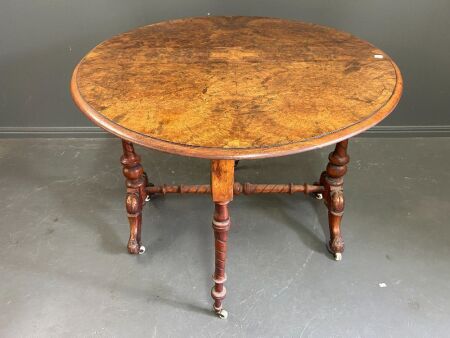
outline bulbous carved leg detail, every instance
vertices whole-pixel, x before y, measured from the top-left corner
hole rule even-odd
[[[341,235],[340,226],[343,213],[344,209],[344,195],[342,190],[339,190],[331,192],[331,199],[330,199],[328,215],[330,232],[329,250],[338,258],[341,255],[335,255],[339,253],[342,254],[344,250],[344,242]]]
[[[325,171],[321,174],[320,182],[324,187],[324,201],[328,209],[328,215],[330,234],[330,240],[328,244],[329,251],[334,254],[336,260],[341,260],[344,249],[344,242],[341,233],[340,227],[345,205],[343,187],[343,178],[347,170],[347,165],[349,162],[349,157],[347,153],[348,141],[347,139],[336,144],[335,150],[329,155],[329,162]]]
[[[140,203],[140,198],[139,194],[132,191],[128,191],[126,198],[126,205],[127,213],[130,225],[130,237],[128,243],[128,251],[133,254],[138,254],[140,249],[141,243],[141,233],[142,215]]]
[[[123,155],[121,158],[121,162],[123,166],[123,172],[126,179],[127,192],[126,199],[126,208],[130,226],[130,236],[127,247],[129,253],[136,254],[145,252],[145,248],[141,243],[142,211],[143,205],[147,196],[145,189],[146,185],[148,184],[146,175],[140,162],[140,156],[135,153],[132,143],[122,140],[123,151]]]

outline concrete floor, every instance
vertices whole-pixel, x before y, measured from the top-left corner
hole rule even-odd
[[[342,226],[347,249],[341,262],[334,262],[324,247],[327,236],[326,210],[321,202],[302,196],[237,196],[231,207],[233,224],[230,236],[226,308],[230,312],[227,320],[217,319],[211,312],[210,286],[213,266],[212,207],[208,196],[170,196],[156,199],[144,211],[143,240],[148,250],[144,256],[130,256],[126,251],[128,227],[124,206],[124,186],[119,163],[120,143],[115,139],[30,139],[0,140],[0,337],[168,337],[276,337],[448,337],[450,330],[450,138],[408,139],[359,138],[350,143],[351,164],[346,179],[347,207]],[[283,158],[241,162],[236,175],[240,182],[313,182],[325,165],[329,148]],[[137,148],[154,183],[208,183],[208,160],[185,158]]]

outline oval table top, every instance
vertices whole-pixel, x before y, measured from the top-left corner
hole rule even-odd
[[[126,140],[151,148],[181,155],[217,159],[235,159],[272,157],[296,153],[338,142],[357,134],[378,123],[394,109],[400,98],[402,90],[402,78],[398,68],[388,55],[367,42],[346,33],[327,27],[303,22],[261,17],[196,17],[163,22],[142,27],[114,37],[100,44],[87,54],[77,66],[72,77],[71,92],[77,106],[97,125]]]

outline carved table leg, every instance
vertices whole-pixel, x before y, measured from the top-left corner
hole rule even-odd
[[[227,318],[227,311],[223,309],[222,302],[226,294],[226,290],[223,284],[226,280],[225,265],[226,261],[228,232],[230,228],[230,218],[228,210],[228,204],[233,198],[234,170],[234,160],[212,160],[211,165],[211,191],[213,200],[215,204],[215,210],[212,225],[214,230],[215,242],[215,271],[213,277],[214,285],[211,291],[212,298],[214,299],[214,310],[220,318]]]
[[[348,140],[344,140],[336,144],[334,151],[329,154],[329,162],[325,172],[323,172],[320,179],[320,183],[324,186],[324,201],[328,209],[328,214],[330,234],[330,240],[328,246],[329,251],[334,254],[336,260],[341,260],[344,249],[344,242],[342,238],[340,229],[341,221],[344,211],[343,177],[347,170],[347,165],[349,162],[349,157],[347,153]]]
[[[126,196],[126,208],[130,225],[130,236],[127,247],[130,254],[143,254],[145,251],[145,246],[141,245],[142,208],[147,196],[145,189],[146,185],[148,184],[146,175],[140,162],[140,156],[136,154],[132,143],[127,141],[122,140],[123,151],[123,155],[121,158],[121,162],[123,166],[123,173],[126,178],[127,195]]]

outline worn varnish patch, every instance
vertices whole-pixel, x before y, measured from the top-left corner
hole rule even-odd
[[[306,23],[268,18],[240,17],[209,17],[177,20],[146,26],[110,39],[93,49],[80,63],[75,81],[77,93],[89,106],[115,124],[142,135],[180,145],[229,149],[252,149],[267,148],[317,140],[326,135],[339,132],[350,126],[360,123],[375,114],[389,102],[397,84],[396,68],[388,56],[368,43],[349,34],[325,27]],[[382,54],[383,58],[375,58],[374,54]]]

